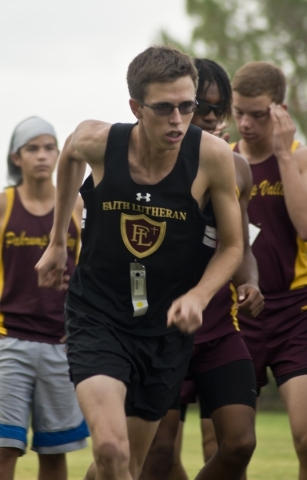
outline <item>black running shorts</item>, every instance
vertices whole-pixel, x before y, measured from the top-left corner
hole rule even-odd
[[[106,375],[121,381],[127,386],[126,405],[126,416],[136,416],[149,421],[157,421],[165,415],[177,396],[186,373],[193,346],[193,335],[186,335],[178,331],[162,336],[140,336],[117,329],[112,325],[103,324],[100,319],[91,314],[74,310],[66,306],[66,327],[68,360],[72,379],[75,385],[88,378],[95,375]]]

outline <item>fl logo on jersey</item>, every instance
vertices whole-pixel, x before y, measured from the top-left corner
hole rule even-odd
[[[149,218],[145,214],[135,215],[129,215],[122,213],[121,216],[121,234],[126,248],[134,255],[139,258],[142,258],[150,255],[158,249],[162,243],[166,232],[166,222],[157,222]]]

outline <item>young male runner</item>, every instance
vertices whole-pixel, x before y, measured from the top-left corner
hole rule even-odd
[[[299,459],[299,480],[307,480],[307,406],[306,402],[307,384],[307,210],[307,149],[294,140],[295,127],[284,103],[286,81],[283,72],[275,65],[264,62],[252,62],[239,69],[233,79],[233,101],[235,121],[241,136],[240,140],[234,147],[235,151],[242,153],[248,160],[253,174],[253,187],[248,210],[250,221],[254,225],[255,239],[252,248],[258,263],[260,288],[265,296],[265,308],[256,320],[244,317],[240,318],[244,337],[254,362],[259,391],[267,382],[266,367],[270,367],[276,380],[281,395],[287,408],[296,452]]]
[[[37,277],[34,267],[47,246],[52,225],[55,199],[55,188],[52,183],[52,176],[58,157],[58,146],[53,126],[40,117],[31,117],[20,123],[13,132],[8,157],[8,178],[13,185],[0,194],[0,476],[1,480],[13,480],[17,458],[25,452],[30,418],[32,423],[33,436],[32,449],[38,453],[39,465],[38,479],[43,480],[67,480],[67,470],[65,453],[85,447],[88,433],[68,371],[68,364],[63,340],[64,334],[64,293],[39,289],[37,285]],[[67,273],[73,272],[79,252],[82,203],[81,198],[73,215],[65,241],[68,253]]]
[[[252,184],[251,172],[247,162],[241,155],[234,154],[237,190],[241,211],[244,239],[244,255],[242,264],[233,277],[234,285],[228,282],[212,299],[203,314],[203,324],[195,334],[194,349],[189,368],[189,379],[185,380],[181,393],[181,401],[185,406],[196,401],[196,392],[199,397],[201,405],[201,420],[205,466],[200,472],[196,479],[240,479],[255,446],[254,429],[254,412],[256,396],[256,388],[252,363],[246,347],[240,336],[237,317],[237,307],[256,317],[263,307],[263,299],[258,286],[257,266],[249,245],[247,208]],[[195,65],[198,71],[199,79],[197,98],[199,105],[193,116],[192,123],[212,134],[216,131],[218,124],[231,115],[231,87],[229,79],[222,67],[215,62],[207,59],[195,59]],[[163,419],[148,455],[141,477],[142,480],[166,479],[187,480],[187,475],[179,459],[178,447],[181,442],[177,437],[177,451],[174,452],[176,435],[179,419],[178,406],[174,406]],[[212,227],[208,232],[208,241],[216,245],[216,231]],[[183,431],[180,424],[179,437]]]
[[[235,193],[235,180],[232,154],[226,143],[190,125],[196,105],[197,72],[190,57],[173,48],[156,46],[146,49],[131,62],[127,77],[130,96],[130,107],[138,122],[134,125],[110,124],[97,121],[84,121],[67,140],[59,162],[57,207],[50,245],[38,266],[40,284],[65,289],[68,281],[64,273],[66,255],[63,243],[71,210],[77,196],[87,163],[92,167],[92,173],[81,189],[87,211],[80,261],[69,286],[66,309],[68,354],[71,371],[80,404],[91,431],[97,479],[120,480],[137,479],[160,419],[170,407],[184,377],[193,345],[193,333],[201,324],[203,311],[214,294],[230,277],[241,261],[242,249],[240,213]],[[212,248],[202,243],[207,219],[203,213],[209,190],[220,233],[220,247],[210,261]]]

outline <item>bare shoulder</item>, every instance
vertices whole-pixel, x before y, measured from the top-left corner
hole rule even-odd
[[[213,183],[220,178],[226,178],[228,174],[234,175],[234,156],[229,144],[222,139],[203,131],[200,149],[200,168],[206,169],[206,173]]]
[[[6,209],[7,203],[7,198],[5,192],[1,192],[0,195],[0,228],[1,230],[2,226]]]
[[[106,147],[111,124],[105,122],[94,120],[86,120],[79,124],[69,139],[70,146],[75,155],[86,161],[91,165],[99,162],[103,159]]]
[[[247,190],[251,191],[250,190],[252,186],[252,174],[250,166],[248,162],[245,157],[240,154],[236,152],[233,152],[233,155],[235,166],[237,183],[240,193],[242,193]]]
[[[235,168],[243,171],[250,171],[250,167],[248,162],[244,156],[236,152],[233,152],[233,155],[235,163]]]
[[[102,138],[106,136],[107,137],[111,124],[106,122],[95,120],[85,120],[79,124],[76,128],[74,133],[74,137],[76,141],[85,141],[90,142],[101,141]]]
[[[306,174],[307,172],[307,147],[302,145],[298,145],[300,146],[293,152],[293,157],[297,162],[300,173],[302,173]]]

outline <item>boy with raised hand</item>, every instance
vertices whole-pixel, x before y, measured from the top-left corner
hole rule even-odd
[[[287,408],[296,452],[299,459],[299,480],[307,480],[307,407],[306,403],[307,379],[307,242],[307,148],[295,140],[295,126],[284,102],[286,82],[283,72],[275,65],[265,62],[250,62],[237,71],[232,82],[234,115],[241,138],[233,147],[234,151],[242,153],[249,163],[253,174],[253,186],[248,211],[250,220],[253,225],[254,237],[252,248],[258,264],[260,288],[265,297],[265,308],[257,319],[244,317],[240,318],[244,337],[254,362],[259,392],[267,382],[266,367],[270,367],[276,380],[279,392]]]

